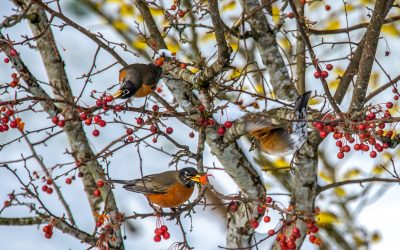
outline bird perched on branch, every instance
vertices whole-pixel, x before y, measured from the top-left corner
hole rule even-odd
[[[148,95],[155,89],[158,82],[161,76],[162,72],[162,67],[156,65],[152,63],[148,64],[143,64],[137,63],[128,65],[122,68],[119,73],[119,82],[121,85],[119,90],[115,93],[113,95],[114,98],[119,98],[126,99],[132,97],[144,97]]]
[[[281,156],[292,154],[300,148],[306,140],[308,135],[307,130],[307,116],[306,112],[307,104],[312,92],[308,91],[296,99],[294,110],[283,110],[279,109],[273,110],[266,115],[258,114],[247,117],[244,123],[244,131],[250,136],[254,138],[257,147],[264,152],[272,155]]]
[[[124,184],[123,188],[129,191],[144,194],[150,202],[159,206],[162,208],[174,208],[179,206],[188,200],[191,196],[194,190],[195,183],[200,183],[205,184],[207,175],[200,175],[195,168],[188,167],[177,171],[168,171],[156,174],[145,176],[141,179],[129,180],[109,180],[109,182],[114,183]]]

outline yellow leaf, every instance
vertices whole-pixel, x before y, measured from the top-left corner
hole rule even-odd
[[[313,97],[315,98],[311,98],[308,103],[309,105],[313,105],[320,104],[323,100],[323,98]]]
[[[193,67],[189,67],[189,69],[192,73],[196,73],[200,71],[198,68]]]
[[[133,41],[131,45],[133,45],[131,46],[137,49],[143,49],[147,48],[148,45],[147,44],[143,39],[137,39]]]
[[[395,25],[395,24],[391,23],[393,24],[389,24],[383,25],[382,29],[382,33],[386,34],[393,37],[398,37],[400,33],[399,32],[399,31]]]
[[[120,20],[115,20],[113,23],[113,25],[117,30],[126,31],[129,27],[124,21]]]
[[[342,188],[340,187],[338,187],[334,189],[334,193],[339,197],[344,197],[346,195],[346,191]]]
[[[384,173],[384,169],[383,168],[379,166],[375,166],[372,170],[372,173],[376,175],[380,175],[380,174]]]
[[[151,6],[150,11],[153,17],[154,16],[162,16],[164,14],[162,9],[152,7]]]
[[[371,237],[371,241],[374,243],[378,243],[377,242],[381,241],[381,236],[379,232],[374,232]]]
[[[333,19],[329,21],[326,26],[326,29],[331,30],[337,29],[340,28],[340,21],[337,19]]]
[[[292,46],[291,45],[289,40],[285,38],[282,38],[278,40],[278,42],[279,46],[280,46],[284,49],[288,49]]]
[[[273,162],[275,168],[287,168],[290,164],[282,157],[279,158]]]
[[[345,179],[351,179],[360,175],[361,171],[357,168],[353,168],[355,169],[351,169],[346,172],[343,177]]]
[[[339,223],[339,221],[337,217],[334,213],[330,212],[320,212],[320,213],[316,215],[316,222],[318,226],[330,225]]]
[[[347,3],[346,6],[346,11],[349,12],[353,11],[354,10],[354,6],[351,4]],[[344,6],[343,9],[344,11]]]
[[[279,14],[279,10],[278,6],[274,5],[272,7],[272,18],[276,25],[279,21],[279,17],[280,18]]]
[[[323,171],[319,171],[318,175],[319,175],[320,178],[326,182],[330,183],[333,182],[333,178]]]
[[[121,3],[124,1],[122,0],[106,0],[107,3]]]
[[[329,89],[330,88],[332,88],[334,90],[338,87],[339,81],[338,79],[335,79],[328,82]]]
[[[226,11],[235,9],[236,5],[236,2],[235,1],[231,1],[226,4],[222,6],[222,11]]]
[[[255,89],[257,93],[262,94],[264,93],[263,85],[259,83],[255,84]]]
[[[174,41],[170,39],[167,39],[166,41],[167,49],[173,53],[177,53],[175,52],[179,51],[180,47],[179,44],[178,44]]]
[[[345,72],[343,68],[339,67],[334,67],[334,74],[340,76],[344,75],[344,71]]]
[[[134,10],[133,6],[125,3],[124,3],[120,5],[120,15],[123,17],[128,17],[126,16],[130,17],[134,15]]]
[[[203,35],[200,40],[203,42],[207,42],[211,40],[215,40],[215,33],[207,33]]]
[[[234,68],[228,78],[231,80],[233,80],[239,77],[240,77],[241,74],[239,70],[235,69]]]
[[[136,16],[135,19],[137,22],[142,23],[144,21],[143,16],[139,14],[139,15]]]

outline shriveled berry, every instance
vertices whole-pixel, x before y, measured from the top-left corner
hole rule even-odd
[[[133,134],[133,129],[131,128],[127,128],[126,130],[126,134],[129,135]]]

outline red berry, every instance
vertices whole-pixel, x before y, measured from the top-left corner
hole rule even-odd
[[[101,120],[99,123],[100,128],[101,127],[105,127],[107,123],[105,122],[107,121]]]
[[[44,233],[47,233],[52,231],[52,227],[51,229],[50,225],[47,225],[43,227],[42,230]]]
[[[294,19],[294,15],[295,16],[293,12],[288,12],[290,13],[287,13],[286,17],[287,15],[287,17],[292,19],[293,17]]]
[[[95,123],[99,123],[102,119],[100,115],[97,115],[93,117],[93,119]]]
[[[102,101],[100,100],[96,100],[96,106],[97,106],[99,107],[103,105]]]
[[[257,220],[253,220],[250,222],[250,226],[254,229],[255,229],[259,226],[259,222]]]
[[[294,241],[290,240],[287,242],[287,245],[288,249],[296,249],[296,245]]]
[[[66,184],[71,184],[72,182],[71,178],[68,178],[65,180]]]
[[[270,216],[265,216],[263,219],[264,222],[266,223],[270,222],[271,219]]]
[[[223,136],[225,133],[225,128],[221,126],[221,127],[218,128],[217,132],[219,136]]]
[[[51,238],[53,233],[51,232],[47,232],[49,233],[45,233],[45,238],[50,239]]]
[[[326,131],[320,131],[320,133],[319,134],[321,138],[326,138],[328,134]]]
[[[12,73],[11,76],[13,79],[17,78],[17,74],[16,73]]]
[[[270,229],[268,232],[269,237],[270,236],[273,236],[275,234],[275,230],[274,229]]]
[[[123,110],[123,107],[120,105],[116,105],[114,108],[115,111],[118,112]]]
[[[271,203],[273,201],[272,197],[267,197],[266,199],[266,203]]]
[[[87,114],[86,113],[82,113],[79,115],[81,120],[86,120],[87,118]]]
[[[96,182],[96,186],[99,188],[102,188],[104,185],[104,181],[103,180],[99,180]]]
[[[132,136],[128,136],[127,139],[128,142],[133,142],[134,140]]]
[[[46,191],[49,195],[50,194],[54,191],[53,190],[50,186],[49,189],[48,187]]]
[[[113,96],[111,95],[109,95],[105,97],[105,101],[108,102],[112,102],[113,100]]]
[[[325,8],[326,11],[330,11],[331,10],[331,6],[330,5],[326,5]]]
[[[96,226],[97,228],[101,227],[103,223],[100,221],[96,221]]]
[[[42,187],[42,191],[46,192],[48,188],[49,187],[45,185],[43,186]]]
[[[150,130],[153,134],[157,133],[157,127],[153,124],[152,126],[151,124]]]
[[[3,205],[5,206],[3,207],[7,207],[11,206],[11,202],[9,200],[5,200],[7,201],[4,201]]]
[[[9,63],[10,59],[9,61],[9,58],[5,58],[4,61],[5,63]]]
[[[141,117],[137,118],[136,117],[136,121],[139,126],[143,125],[144,121]]]
[[[359,130],[365,130],[366,128],[364,124],[359,124],[358,127]]]
[[[259,214],[264,214],[265,212],[265,207],[259,206],[258,205],[257,210]]]
[[[92,118],[88,118],[85,120],[85,124],[88,126],[92,124]]]
[[[357,151],[361,149],[361,145],[359,144],[355,144],[354,147],[355,150]]]
[[[343,147],[343,151],[346,152],[350,152],[350,146],[346,145]]]
[[[316,239],[317,238],[313,235],[310,235],[309,240],[311,243],[314,243]]]
[[[225,128],[229,128],[232,127],[232,122],[230,121],[226,121],[224,124]]]
[[[319,228],[316,226],[314,226],[311,230],[312,233],[315,234],[319,231]]]
[[[9,117],[8,116],[4,116],[1,118],[1,122],[4,123],[4,124],[9,122]]]
[[[321,77],[321,71],[315,71],[314,73],[314,77],[317,79]]]
[[[327,78],[329,74],[328,73],[327,71],[322,71],[321,74],[321,78]]]
[[[54,124],[58,124],[59,120],[60,119],[56,116],[54,117],[52,117],[52,121]]]
[[[172,134],[173,132],[173,128],[169,127],[167,127],[166,132],[168,134]]]
[[[161,236],[159,235],[155,235],[153,239],[155,242],[160,242],[161,240]]]
[[[94,135],[92,136],[98,137],[100,135],[100,131],[96,129],[94,130],[93,130],[92,134]]]
[[[326,67],[326,69],[330,71],[331,70],[333,69],[333,65],[331,64],[327,64]]]
[[[182,69],[186,69],[187,65],[185,63],[181,63],[180,66]]]
[[[184,11],[180,10],[178,11],[178,15],[180,18],[184,17],[185,13]]]
[[[171,5],[170,9],[172,10],[176,10],[177,8],[178,7],[174,4],[172,5]]]
[[[342,148],[342,141],[336,141],[336,146],[340,148],[341,146]]]
[[[393,103],[391,102],[387,102],[386,104],[386,108],[390,109],[393,108]]]
[[[131,128],[127,128],[126,130],[126,134],[129,135],[133,134],[133,129]]]
[[[167,232],[168,231],[168,227],[166,225],[162,225],[160,228],[163,232]]]
[[[99,189],[95,189],[93,192],[93,196],[96,197],[100,197],[101,193]]]
[[[337,152],[337,158],[339,159],[343,159],[344,157],[344,153],[343,152],[339,152],[338,154]]]
[[[194,132],[190,132],[189,135],[190,138],[194,138],[195,135]]]
[[[9,54],[10,52],[10,56],[12,56],[12,57],[17,55],[17,51],[16,50],[12,48],[11,50],[10,48]]]
[[[164,240],[168,240],[170,237],[170,233],[168,232],[164,232],[162,235],[162,236]]]
[[[204,112],[205,110],[205,106],[201,104],[198,106],[198,110],[201,112]]]
[[[51,179],[47,179],[46,183],[48,184],[46,185],[52,185],[53,184],[53,180]]]
[[[155,112],[159,111],[159,106],[157,105],[153,105],[152,110]]]
[[[58,126],[61,128],[63,128],[65,125],[65,120],[61,120],[58,122]]]
[[[152,140],[153,143],[157,143],[157,137],[154,137]]]
[[[376,158],[377,154],[377,152],[375,151],[371,151],[370,154],[371,159],[372,158]]]
[[[11,128],[17,128],[18,124],[16,120],[12,120],[14,121],[11,121],[9,125],[10,125]]]

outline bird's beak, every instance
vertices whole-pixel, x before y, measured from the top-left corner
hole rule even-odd
[[[120,88],[118,91],[113,94],[113,96],[115,99],[118,98],[122,95],[123,92]]]
[[[209,176],[213,176],[210,174],[205,174],[203,175],[196,175],[192,177],[191,176],[191,180],[197,183],[203,184],[204,185],[208,183],[207,177]]]

